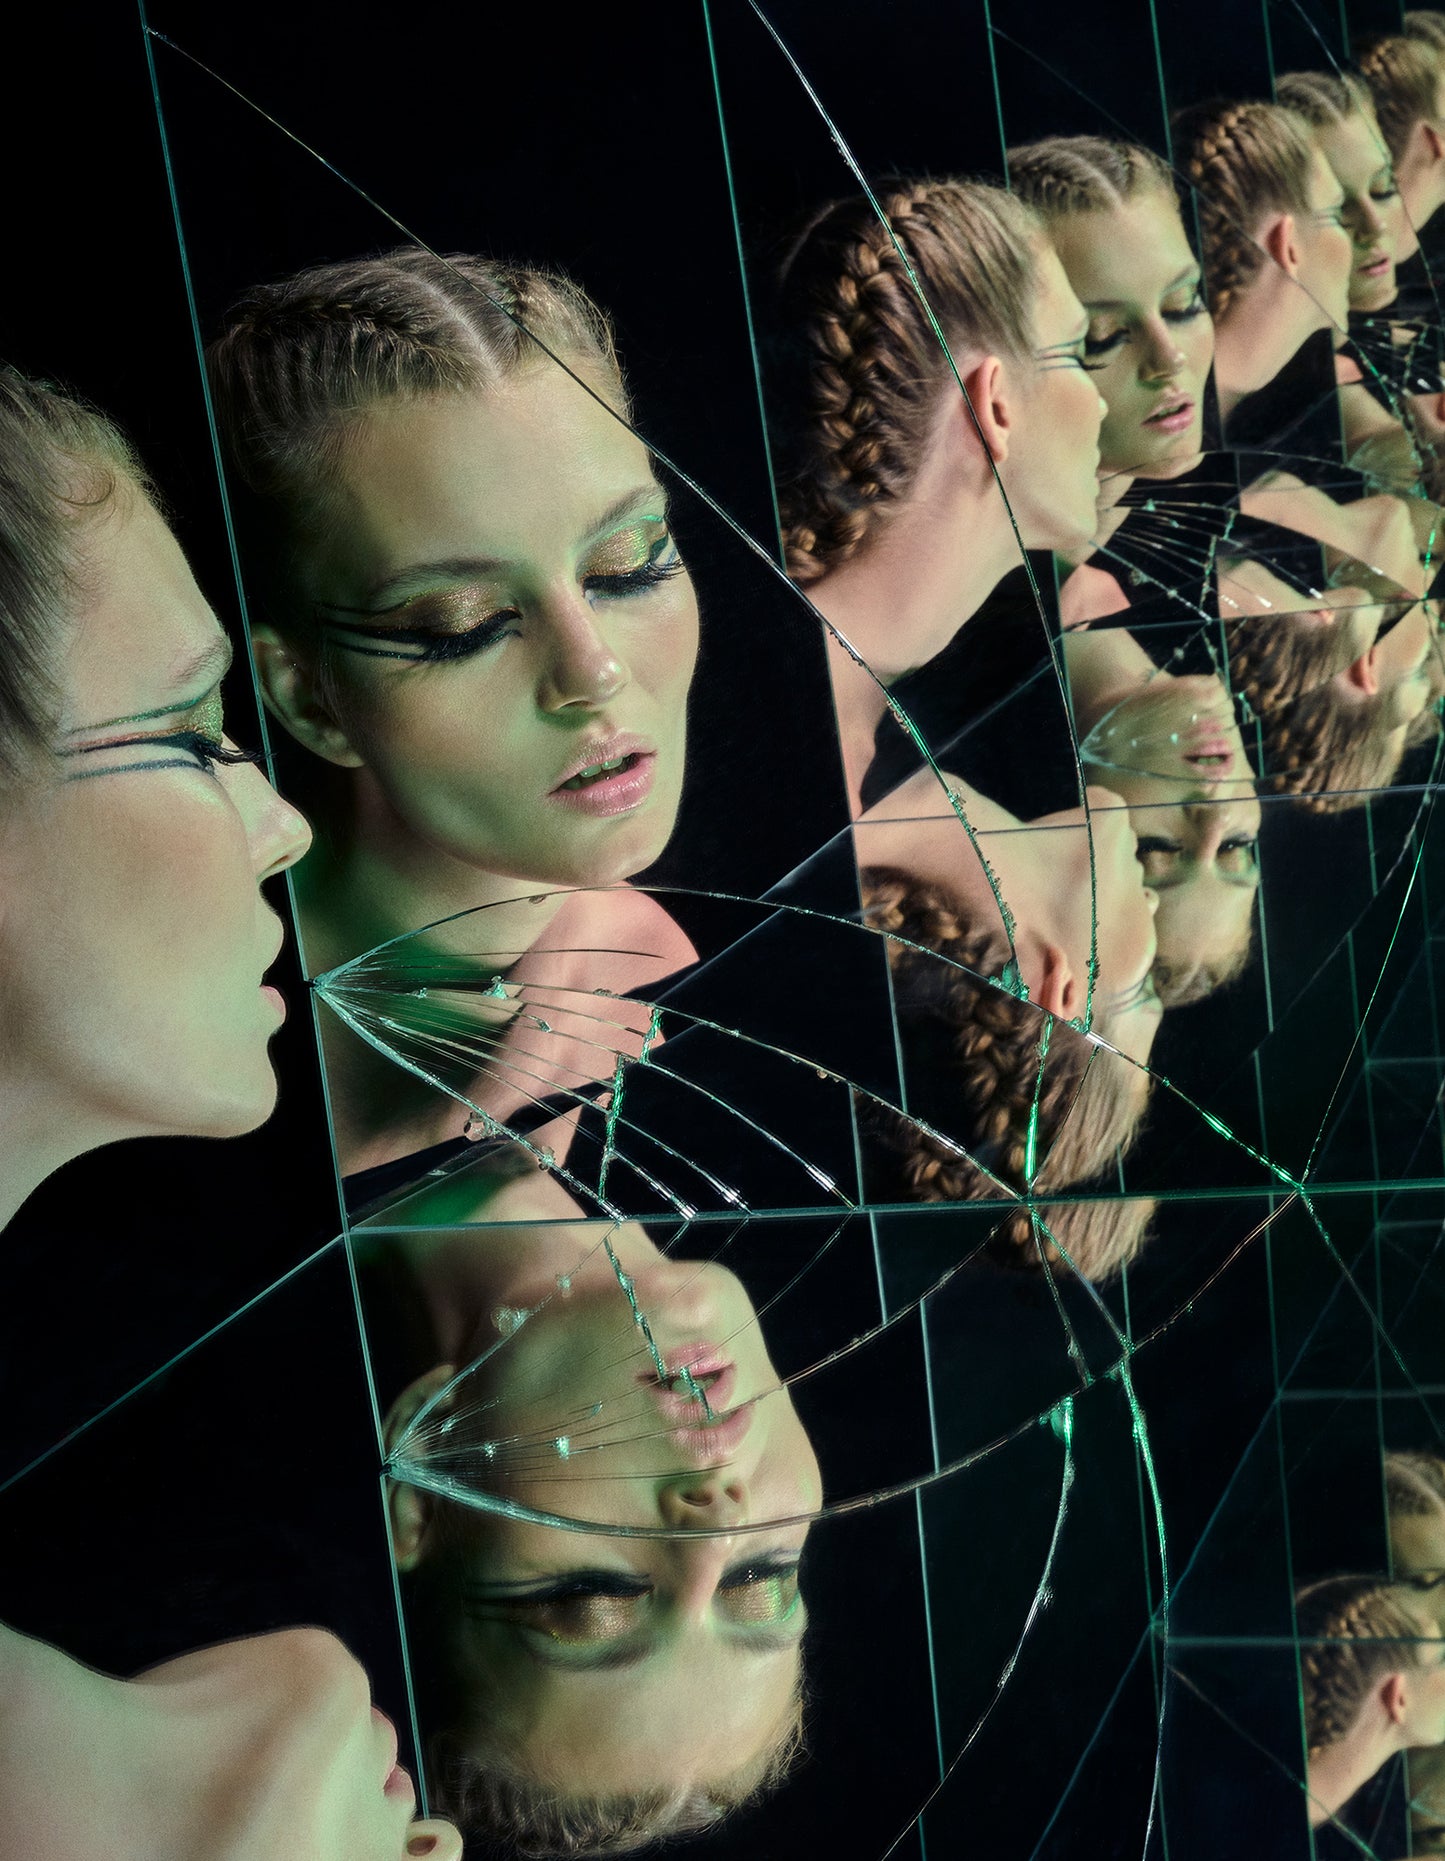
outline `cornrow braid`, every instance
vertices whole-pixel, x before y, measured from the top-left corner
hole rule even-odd
[[[1414,738],[1394,721],[1388,692],[1353,700],[1344,699],[1330,682],[1272,707],[1256,703],[1246,684],[1235,685],[1250,698],[1263,727],[1266,772],[1259,785],[1294,797],[1313,813],[1342,813],[1366,804],[1374,791],[1391,785],[1408,748],[1429,736]]]
[[[894,868],[867,868],[861,876],[866,920],[885,936],[905,1054],[913,1070],[944,1081],[950,1111],[930,1122],[959,1135],[976,1164],[907,1118],[890,1112],[870,1114],[885,1140],[901,1156],[908,1190],[920,1201],[995,1199],[999,1183],[1023,1192],[1031,1126],[1037,1104],[1035,1188],[1058,1190],[1097,1178],[1132,1143],[1142,1119],[1151,1077],[1102,1052],[1071,1027],[1053,1023],[1040,1087],[1042,1012],[979,979],[1003,974],[1010,952],[1001,930],[968,922],[956,900]],[[1027,1209],[1005,1216],[993,1246],[1010,1264],[1028,1265],[1058,1258],[1061,1247],[1084,1276],[1102,1280],[1116,1272],[1143,1247],[1154,1205],[1146,1200],[1059,1204],[1042,1212],[1059,1245],[1037,1241]]]
[[[308,614],[292,597],[298,556],[326,521],[325,493],[349,422],[368,407],[387,399],[472,391],[490,386],[550,351],[596,375],[619,413],[626,414],[626,401],[611,331],[604,315],[574,283],[559,274],[467,255],[439,257],[421,248],[402,248],[379,256],[314,267],[249,292],[232,308],[206,354],[225,461],[243,492],[243,519],[257,548],[274,624],[294,636],[307,634]]]
[[[1383,1456],[1383,1468],[1387,1511],[1390,1516],[1429,1516],[1445,1510],[1445,1458],[1429,1452],[1391,1450]]]
[[[1266,717],[1293,703],[1299,697],[1326,684],[1358,658],[1358,649],[1343,615],[1330,622],[1302,612],[1239,616],[1223,622],[1234,690],[1244,693],[1257,713]]]
[[[1305,125],[1289,111],[1265,102],[1203,103],[1178,114],[1173,124],[1178,166],[1192,186],[1197,201],[1209,307],[1216,321],[1226,316],[1233,301],[1255,281],[1266,258],[1254,235],[1262,220],[1275,213],[1308,213],[1308,185],[1313,156]]]
[[[1316,1582],[1297,1593],[1295,1607],[1307,1749],[1313,1753],[1339,1742],[1349,1734],[1372,1690],[1390,1674],[1420,1663],[1416,1647],[1422,1626],[1403,1604],[1398,1588],[1379,1576],[1343,1575]]]
[[[1092,136],[1047,137],[1009,150],[1006,156],[1010,187],[1047,222],[1076,214],[1111,211],[1125,204],[1147,187],[1174,194],[1174,178],[1168,164],[1150,150],[1123,141]]]
[[[780,502],[788,571],[801,585],[813,582],[863,549],[913,485],[929,439],[940,393],[954,389],[953,375],[928,313],[936,317],[957,362],[981,350],[1021,358],[1030,350],[1038,225],[1027,208],[999,188],[944,179],[885,183],[878,194],[886,225],[864,196],[833,203],[816,215],[795,242],[780,274],[779,335],[769,354]],[[906,252],[918,286],[910,278],[894,238]]]
[[[1406,35],[1384,35],[1367,40],[1356,46],[1356,62],[1372,96],[1381,132],[1394,160],[1402,158],[1417,122],[1437,116],[1440,101],[1441,49],[1432,35],[1413,33]]]
[[[1275,81],[1276,102],[1319,130],[1341,126],[1358,114],[1366,115],[1373,125],[1375,118],[1374,106],[1369,87],[1361,76],[1353,72],[1307,72],[1286,74]]]
[[[1445,13],[1433,10],[1408,10],[1403,14],[1402,25],[1403,36],[1425,43],[1440,51],[1445,51]]]

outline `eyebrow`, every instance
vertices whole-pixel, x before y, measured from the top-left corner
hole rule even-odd
[[[152,710],[119,716],[95,723],[75,727],[63,734],[67,737],[165,718],[192,708],[212,692],[231,668],[234,647],[225,635],[218,634],[205,648],[189,655],[173,668],[166,683],[174,692],[193,692]],[[204,677],[208,680],[199,692],[194,692],[195,683]]]
[[[1166,295],[1188,283],[1197,282],[1202,275],[1201,269],[1197,262],[1193,262],[1165,286],[1161,295]],[[1086,310],[1109,310],[1128,308],[1127,300],[1103,299],[1083,299]]]
[[[448,557],[410,564],[365,588],[360,607],[349,607],[327,602],[315,603],[319,608],[335,612],[383,614],[401,602],[389,598],[411,581],[437,579],[459,581],[483,578],[511,566],[505,558],[481,556]],[[642,514],[638,507],[653,499],[660,501],[659,519],[666,520],[666,494],[656,481],[630,490],[614,501],[579,539],[579,548],[587,547],[632,513]]]

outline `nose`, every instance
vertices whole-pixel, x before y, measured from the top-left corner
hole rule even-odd
[[[272,878],[298,862],[312,845],[312,831],[305,817],[279,794],[255,765],[247,765],[234,770],[232,793],[245,824],[253,869],[259,881]]]
[[[659,1512],[665,1525],[672,1530],[722,1531],[737,1529],[748,1522],[750,1494],[746,1481],[730,1469],[720,1467],[665,1481],[658,1491]]]
[[[538,672],[538,704],[543,711],[554,713],[575,709],[592,712],[611,702],[629,683],[628,673],[598,629],[592,609],[580,600],[547,619]]]
[[[415,1821],[408,1829],[405,1853],[408,1858],[423,1858],[427,1861],[461,1861],[464,1849],[459,1831],[451,1823],[439,1820]]]
[[[1143,372],[1146,380],[1155,381],[1167,380],[1181,371],[1187,359],[1167,327],[1161,323],[1151,326],[1143,357]]]
[[[1355,237],[1358,243],[1369,245],[1384,228],[1384,219],[1369,195],[1360,197],[1354,205]]]

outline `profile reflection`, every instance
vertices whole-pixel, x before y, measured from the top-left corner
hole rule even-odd
[[[387,1417],[393,1545],[404,1588],[434,1798],[468,1833],[502,1841],[523,1855],[612,1853],[709,1825],[779,1785],[801,1746],[803,1633],[807,1626],[798,1564],[822,1496],[817,1458],[771,1359],[746,1289],[719,1264],[666,1257],[639,1226],[572,1223],[434,1235],[418,1243],[417,1263],[439,1345],[457,1354],[411,1383]],[[566,1204],[552,1183],[534,1174],[493,1205],[494,1214]],[[508,1513],[512,1507],[579,1521],[579,1531]]]

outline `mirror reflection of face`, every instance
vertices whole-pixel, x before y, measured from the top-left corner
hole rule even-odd
[[[1102,471],[1168,477],[1192,468],[1201,453],[1204,391],[1213,357],[1214,328],[1202,295],[1200,266],[1189,246],[1175,203],[1163,189],[1151,186],[1111,212],[1070,215],[1051,222],[1050,234],[1072,286],[1090,317],[1085,361],[1109,409],[1100,436]]]
[[[1083,1017],[1091,943],[1096,953],[1092,1027],[1141,1066],[1148,1061],[1162,1008],[1151,978],[1157,950],[1154,920],[1158,900],[1148,887],[1136,853],[1134,830],[1120,796],[1109,788],[1088,787],[1088,807],[1061,811],[1031,821],[1025,831],[1041,835],[1036,843],[1048,863],[1049,919],[1060,927],[1074,983],[1073,1005],[1065,1004],[1066,1019]],[[1029,929],[1035,922],[1028,898],[1012,887],[1005,893],[1020,925]]]
[[[1356,256],[1354,240],[1345,221],[1346,194],[1321,150],[1313,149],[1306,194],[1307,210],[1295,216],[1295,237],[1299,254],[1298,285],[1315,307],[1311,326],[1343,332],[1347,324],[1351,284]]]
[[[212,760],[223,739],[220,685],[231,651],[168,528],[146,498],[122,481],[86,524],[80,543],[85,591],[62,658],[63,728],[53,772],[7,801],[1,848],[0,964],[7,990],[7,1071],[12,1081],[27,1081],[37,1113],[69,1125],[84,1118],[90,1142],[157,1131],[233,1134],[251,1129],[271,1113],[276,1089],[267,1048],[285,1012],[280,997],[261,982],[282,946],[282,925],[261,894],[260,881],[294,863],[310,842],[308,826],[249,762],[227,767]]]
[[[1110,712],[1089,736],[1083,748],[1087,768],[1107,783],[1126,803],[1146,881],[1157,894],[1158,961],[1170,968],[1227,970],[1250,942],[1253,905],[1259,879],[1257,848],[1262,812],[1231,698],[1217,677],[1191,677],[1157,679]]]
[[[387,400],[368,409],[348,431],[330,486],[331,520],[308,572],[310,593],[327,628],[346,732],[361,765],[357,782],[382,831],[403,831],[443,857],[494,872],[564,884],[604,884],[630,876],[655,860],[671,834],[683,782],[687,693],[698,645],[697,600],[668,528],[667,502],[642,443],[559,367],[522,368],[481,392]]]
[[[822,1497],[817,1458],[767,1352],[751,1302],[736,1276],[714,1263],[660,1259],[632,1275],[632,1295],[648,1320],[658,1356],[648,1348],[607,1263],[586,1266],[443,1395],[447,1411],[494,1445],[480,1454],[479,1487],[504,1499],[603,1527],[578,1533],[446,1503],[424,1555],[433,1595],[444,1594],[450,1662],[462,1691],[487,1698],[487,1731],[527,1773],[576,1792],[651,1788],[733,1776],[773,1748],[795,1711],[806,1613],[799,1586],[799,1558]],[[630,1527],[671,1536],[617,1538],[606,1526]]]
[[[1354,256],[1349,289],[1350,309],[1367,312],[1382,309],[1393,301],[1396,294],[1395,262],[1400,234],[1404,227],[1404,211],[1390,156],[1372,115],[1357,111],[1342,123],[1316,129],[1314,137],[1344,192],[1343,220],[1353,242]]]
[[[1407,1719],[1402,1731],[1405,1744],[1414,1747],[1445,1744],[1445,1640],[1441,1636],[1440,1626],[1426,1598],[1412,1598],[1406,1607],[1418,1623],[1420,1639],[1415,1645],[1416,1662],[1406,1673],[1407,1696],[1406,1705]]]
[[[1096,384],[1083,365],[1088,320],[1052,246],[1036,245],[1036,290],[1032,317],[1036,361],[1006,365],[1015,378],[1018,416],[999,475],[1026,548],[1073,550],[1091,539],[1096,529],[1100,426],[1107,409]]]
[[[191,1853],[234,1861],[272,1861],[291,1854],[312,1861],[403,1861],[411,1844],[431,1837],[430,1861],[460,1861],[462,1842],[450,1823],[414,1820],[417,1794],[408,1773],[397,1762],[396,1730],[372,1704],[368,1676],[340,1642],[319,1630],[297,1630],[259,1636],[188,1654],[146,1671],[133,1685],[185,1710],[205,1732],[213,1771],[201,1792],[212,1843]]]

